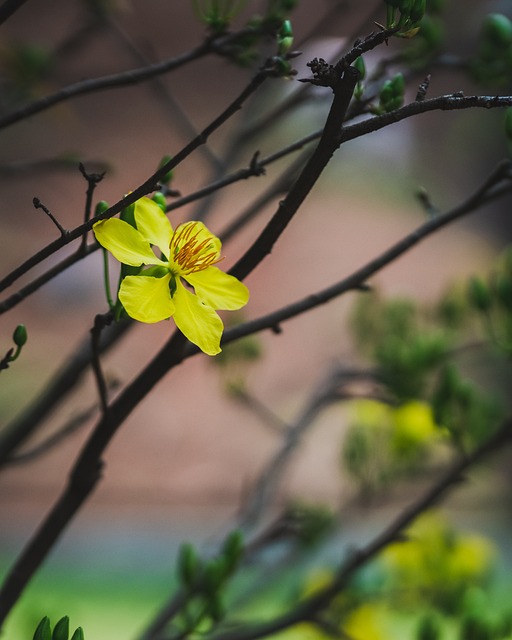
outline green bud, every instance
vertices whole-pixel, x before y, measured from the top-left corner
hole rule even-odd
[[[426,0],[415,0],[415,1],[410,10],[409,14],[410,20],[414,23],[419,22],[423,17],[425,13],[426,9]]]
[[[84,633],[82,628],[80,627],[78,627],[73,634],[71,640],[84,640]]]
[[[207,602],[207,612],[214,622],[219,622],[225,617],[226,613],[226,608],[221,597],[217,594],[213,594],[215,595],[210,596]]]
[[[494,13],[495,14],[488,14],[484,20],[482,30],[483,38],[491,44],[498,47],[506,47],[512,43],[512,22],[503,14]]]
[[[52,640],[68,640],[69,634],[69,616],[65,616],[59,620],[56,624],[54,628],[52,636]]]
[[[489,288],[482,278],[476,276],[470,279],[468,287],[468,295],[470,303],[473,307],[482,312],[488,312],[492,305],[492,299]]]
[[[508,310],[512,310],[512,279],[505,274],[501,274],[497,277],[495,285],[496,296],[499,302],[504,309]]]
[[[441,629],[439,621],[436,617],[430,614],[422,617],[418,626],[416,636],[417,640],[438,640],[441,636]]]
[[[109,205],[106,201],[102,200],[97,203],[95,208],[94,217],[98,217],[99,216],[107,210],[108,210],[109,206]]]
[[[51,640],[51,631],[49,618],[46,615],[41,621],[37,627],[32,640]]]
[[[167,185],[169,184],[173,177],[173,170],[171,170],[164,174],[164,176],[160,179],[160,183]],[[166,165],[172,158],[174,156],[168,155],[164,155],[161,160],[158,166],[158,169],[160,169]]]
[[[181,581],[184,586],[190,588],[195,584],[201,567],[201,562],[194,547],[191,543],[183,543],[180,549],[178,559],[178,574]]]
[[[359,71],[360,77],[359,79],[360,81],[364,79],[366,75],[366,68],[363,56],[359,56],[354,62],[353,66]]]
[[[278,36],[278,53],[280,57],[286,55],[291,48],[293,44],[293,33],[292,26],[290,20],[285,20],[282,24]]]
[[[291,66],[290,62],[279,56],[275,56],[273,59],[274,69],[274,75],[278,77],[282,77],[286,78],[291,76],[293,71],[292,64]]]
[[[151,199],[155,202],[164,213],[166,213],[166,207],[167,205],[165,197],[162,192],[158,191],[153,194],[153,195]]]
[[[227,564],[223,557],[217,557],[208,562],[204,570],[204,580],[203,584],[205,592],[209,594],[215,594],[223,584],[227,575]]]
[[[24,324],[19,324],[15,329],[12,337],[13,341],[18,348],[22,347],[27,343],[28,336],[26,328]]]
[[[235,569],[243,553],[244,547],[244,537],[242,531],[236,530],[229,534],[224,543],[222,551],[226,564],[227,571],[230,573]]]

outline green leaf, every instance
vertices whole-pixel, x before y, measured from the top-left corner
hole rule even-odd
[[[36,629],[35,634],[34,632],[33,640],[52,640],[51,635],[51,631],[49,618],[46,615],[41,621]]]
[[[84,640],[84,633],[82,628],[80,627],[78,627],[73,634],[71,640]]]
[[[69,634],[69,617],[65,616],[59,620],[56,624],[53,631],[52,640],[68,640]]]

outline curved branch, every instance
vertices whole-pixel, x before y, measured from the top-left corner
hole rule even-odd
[[[75,462],[68,484],[43,523],[8,574],[0,591],[0,623],[4,621],[17,599],[64,530],[94,489],[101,477],[102,456],[120,426],[130,413],[167,373],[187,358],[198,353],[198,349],[187,343],[182,335],[176,332],[153,359],[109,406],[108,411],[100,420]],[[280,310],[226,331],[222,343],[226,345],[242,337],[266,329],[274,329],[282,322],[320,305],[345,292],[360,287],[368,278],[425,238],[441,228],[488,202],[496,185],[503,180],[510,181],[510,161],[500,165],[477,191],[466,202],[447,213],[427,222],[372,261],[337,284]]]
[[[170,160],[153,174],[139,186],[100,215],[68,232],[45,247],[12,271],[0,281],[0,291],[4,290],[11,285],[24,274],[63,247],[87,233],[98,220],[110,218],[142,197],[155,190],[160,179],[177,166],[201,145],[206,143],[210,135],[221,126],[241,108],[249,96],[253,94],[272,72],[270,68],[264,68],[256,74],[245,88],[233,102],[211,123],[197,136]]]
[[[134,85],[181,67],[210,53],[219,51],[245,33],[242,31],[207,40],[202,44],[195,48],[178,56],[156,63],[122,72],[85,80],[65,87],[54,93],[34,101],[28,104],[12,113],[0,118],[0,130],[31,116],[46,110],[62,102],[78,96],[110,89]]]

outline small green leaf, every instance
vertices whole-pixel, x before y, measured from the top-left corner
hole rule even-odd
[[[34,632],[33,640],[52,640],[51,635],[51,631],[49,618],[46,615],[41,621],[36,629],[35,634]]]
[[[71,640],[84,640],[84,633],[82,628],[80,627],[78,627],[73,634]]]
[[[52,640],[68,640],[69,634],[69,617],[65,616],[59,620],[56,624],[53,631]]]

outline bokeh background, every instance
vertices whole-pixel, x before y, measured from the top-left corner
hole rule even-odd
[[[29,588],[4,637],[17,638],[22,622],[28,630],[50,609],[85,627],[86,636],[98,640],[135,636],[166,596],[173,579],[173,564],[178,544],[187,537],[207,547],[232,522],[248,490],[283,437],[226,393],[226,376],[206,357],[194,358],[164,378],[128,420],[107,451],[104,478]],[[502,130],[504,113],[431,113],[345,145],[272,253],[246,281],[252,293],[246,316],[254,318],[339,280],[418,225],[426,216],[414,194],[424,186],[442,211],[458,203],[507,152]],[[190,128],[204,128],[243,88],[252,72],[211,56],[143,85],[104,91],[72,99],[0,132],[1,269],[4,274],[56,237],[56,228],[31,203],[37,196],[66,227],[73,228],[83,220],[86,184],[72,159],[69,166],[38,171],[22,165],[28,161],[58,157],[82,160],[88,170],[107,170],[95,197],[113,203],[152,173],[164,155],[176,153],[191,137]],[[188,2],[180,0],[120,0],[109,22],[78,33],[93,21],[84,1],[27,2],[0,30],[0,46],[5,74],[11,73],[10,48],[28,43],[54,55],[50,71],[16,98],[19,103],[48,94],[73,82],[141,66],[141,54],[150,62],[173,57],[201,43],[205,31]],[[0,319],[0,336],[5,346],[17,322],[28,326],[29,342],[16,366],[1,375],[0,420],[6,425],[31,398],[36,396],[90,329],[95,314],[105,310],[100,253],[96,253],[74,266]],[[244,372],[251,392],[285,421],[292,421],[333,362],[352,366],[359,360],[346,323],[357,294],[349,294],[284,325],[282,334],[259,336],[262,357]],[[489,267],[497,252],[510,238],[509,202],[501,202],[436,235],[384,270],[371,282],[387,295],[434,300],[453,281]],[[29,464],[9,465],[0,478],[0,563],[7,568],[57,496],[73,460],[94,424],[92,419],[62,445]],[[293,458],[279,487],[277,504],[294,497],[323,502],[336,509],[352,495],[352,487],[340,468],[340,446],[347,423],[347,410],[336,408],[323,413]],[[314,25],[335,3],[304,0],[292,16],[297,46],[304,54],[294,62],[300,78],[308,75],[306,62],[314,57],[331,57],[347,37],[369,33],[373,20],[386,20],[376,1],[347,2],[310,38]],[[232,168],[246,166],[256,150],[264,156],[321,126],[329,102],[324,90],[314,90],[312,99],[256,140],[240,140]],[[105,359],[106,374],[122,383],[130,380],[170,334],[170,323],[135,327]],[[454,0],[447,3],[448,40],[455,51],[468,55],[484,14],[494,10],[511,13],[510,2]],[[233,185],[206,203],[209,228],[218,233],[262,191],[285,163],[267,169],[267,175]],[[222,157],[232,134],[299,87],[295,79],[275,81],[208,142],[212,155]],[[485,481],[479,490],[448,503],[459,518],[501,539],[503,510],[487,497]],[[96,403],[93,378],[89,374],[26,448],[32,447],[70,418]],[[199,150],[175,172],[173,186],[186,196],[214,176],[208,151]],[[380,527],[394,507],[392,500],[355,511],[345,538],[367,536]],[[275,197],[237,238],[225,245],[225,268],[233,264],[272,213],[279,198]],[[477,91],[465,77],[442,67],[433,71],[429,95],[462,90],[469,94]],[[171,215],[175,224],[202,210],[192,203]],[[6,114],[14,105],[6,82],[0,106]],[[65,255],[67,249],[30,273],[24,283]],[[249,0],[240,21],[264,3]],[[161,97],[162,86],[173,97],[174,106]]]

